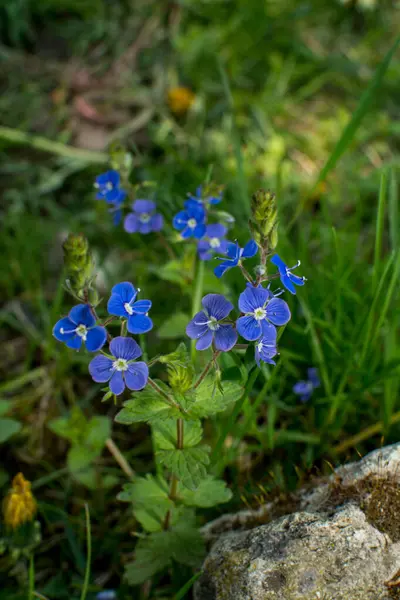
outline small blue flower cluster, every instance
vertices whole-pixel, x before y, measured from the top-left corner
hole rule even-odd
[[[113,215],[113,221],[115,225],[119,224],[122,218],[122,205],[127,195],[126,191],[120,187],[121,181],[120,174],[114,170],[110,170],[100,175],[95,179],[95,183],[94,185],[97,190],[96,198],[99,200],[105,200],[111,207],[110,211]]]
[[[179,231],[182,238],[186,239],[193,238],[198,241],[197,249],[200,260],[206,261],[211,260],[214,254],[227,254],[231,243],[226,240],[227,227],[221,223],[207,224],[210,207],[219,204],[222,200],[222,193],[214,196],[207,195],[203,195],[203,189],[200,185],[196,191],[196,195],[190,195],[184,204],[184,209],[176,214],[173,220],[173,225],[175,229]]]
[[[80,304],[72,308],[68,316],[59,320],[53,328],[53,334],[56,339],[65,343],[68,347],[79,350],[83,343],[90,352],[102,351],[89,363],[89,371],[94,381],[101,383],[109,382],[109,388],[113,394],[118,395],[122,393],[126,387],[135,391],[143,389],[147,383],[149,373],[147,363],[135,360],[142,355],[140,347],[134,339],[122,335],[112,339],[103,325],[95,325],[98,320],[94,307],[89,304]],[[148,314],[152,304],[150,300],[137,300],[138,292],[130,282],[122,282],[113,287],[107,306],[108,313],[126,323],[128,332],[132,334],[143,334],[153,329],[153,323]],[[110,355],[101,350],[108,339]]]
[[[156,212],[156,205],[154,201],[145,199],[136,199],[132,204],[132,212],[128,213],[124,220],[124,228],[127,233],[135,233],[146,234],[161,231],[163,224],[163,218],[161,214]],[[96,198],[100,200],[104,200],[113,207],[109,210],[113,215],[114,224],[117,225],[121,222],[123,213],[122,210],[124,201],[128,194],[125,190],[120,187],[121,183],[121,177],[117,170],[110,170],[96,177],[95,184],[95,188],[98,190]]]
[[[318,370],[315,368],[309,368],[307,371],[308,379],[297,382],[293,387],[293,392],[300,397],[300,401],[304,403],[310,399],[313,392],[316,388],[320,387],[320,380],[318,374]]]
[[[196,349],[203,350],[209,348],[213,342],[216,350],[226,352],[232,349],[236,343],[240,334],[246,341],[255,342],[255,359],[258,365],[262,362],[274,364],[273,358],[277,353],[277,327],[284,326],[289,322],[291,315],[288,305],[285,301],[277,297],[282,291],[275,294],[258,283],[248,282],[245,289],[240,295],[238,305],[241,315],[235,323],[226,319],[234,307],[222,294],[208,294],[202,299],[203,310],[197,313],[187,326],[186,331],[188,337],[196,341]],[[216,268],[216,275],[220,277],[228,269],[238,265],[241,259],[254,256],[258,250],[257,244],[252,240],[242,249],[236,244],[228,244],[228,259]],[[274,255],[270,261],[278,267],[281,283],[293,294],[297,293],[293,285],[304,285],[305,279],[294,275],[278,255]]]

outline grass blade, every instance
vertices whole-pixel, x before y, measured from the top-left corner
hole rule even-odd
[[[86,521],[87,543],[87,551],[85,573],[83,586],[82,588],[80,600],[85,600],[87,595],[89,584],[90,575],[91,567],[91,552],[92,548],[91,541],[91,531],[90,514],[88,504],[85,504],[85,517]]]
[[[372,283],[373,289],[375,289],[378,281],[380,262],[382,247],[382,242],[384,229],[385,211],[386,206],[387,186],[388,179],[386,170],[381,175],[379,198],[377,215],[375,240],[374,259],[373,274]]]
[[[397,179],[395,169],[391,169],[390,173],[389,190],[389,200],[388,215],[390,236],[391,246],[393,250],[397,250],[399,243],[399,233],[400,229],[399,214],[399,201],[398,194]]]
[[[293,218],[288,227],[289,230],[298,219],[304,208],[307,203],[308,198],[313,195],[317,188],[334,168],[339,160],[351,144],[360,125],[370,108],[378,92],[392,58],[399,46],[400,42],[399,36],[377,69],[369,85],[362,95],[359,103],[351,119],[342,133],[331,154],[323,167],[310,191],[302,200]]]

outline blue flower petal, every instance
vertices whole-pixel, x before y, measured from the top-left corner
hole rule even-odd
[[[113,394],[117,395],[121,394],[124,390],[125,388],[125,384],[122,372],[120,371],[115,370],[111,378],[109,386]]]
[[[244,246],[242,254],[242,258],[250,258],[254,257],[257,253],[258,251],[258,247],[257,243],[253,240],[251,240]]]
[[[95,382],[102,383],[109,381],[111,377],[113,370],[113,361],[110,359],[100,354],[93,358],[89,365],[89,372],[92,378]]]
[[[84,324],[87,328],[92,327],[95,323],[95,319],[90,310],[89,306],[86,304],[80,304],[75,306],[70,310],[69,315],[70,320],[77,325]]]
[[[76,335],[75,330],[77,325],[71,321],[67,316],[58,321],[55,325],[53,329],[53,334],[55,338],[59,341],[64,342],[69,339],[71,339]]]
[[[210,238],[221,238],[225,236],[227,232],[227,227],[220,223],[215,223],[217,224],[211,224],[207,225],[206,232],[207,237]]]
[[[105,328],[101,326],[96,326],[88,331],[86,340],[85,344],[88,351],[93,352],[98,351],[105,344],[107,337],[107,332]]]
[[[227,250],[226,253],[229,258],[237,261],[236,265],[238,261],[240,256],[240,248],[238,244],[239,243],[228,242],[227,246]]]
[[[300,400],[303,402],[307,402],[310,398],[312,394],[313,388],[313,386],[311,382],[307,381],[298,381],[293,387],[293,391],[295,394],[300,396]]]
[[[137,391],[143,389],[147,383],[148,379],[149,371],[147,364],[144,362],[137,362],[130,364],[127,371],[125,371],[125,381],[128,388],[132,390]]]
[[[146,299],[142,299],[135,302],[131,305],[132,309],[135,313],[145,314],[151,309],[152,303],[151,301]]]
[[[139,214],[146,213],[151,213],[155,210],[156,206],[155,202],[150,200],[144,199],[139,199],[135,200],[132,206],[134,211]]]
[[[198,339],[206,333],[209,329],[208,324],[208,317],[203,311],[199,311],[193,318],[189,323],[186,328],[186,333],[190,339]]]
[[[111,293],[120,295],[122,300],[125,302],[131,302],[133,298],[137,296],[137,291],[134,287],[132,283],[128,282],[122,282],[117,284],[112,288]]]
[[[236,343],[238,338],[238,334],[232,325],[227,324],[225,325],[221,325],[215,332],[215,346],[217,350],[226,351],[224,352],[231,350]]]
[[[219,294],[208,294],[202,298],[202,305],[207,312],[210,317],[213,317],[219,321],[228,316],[234,307],[232,303],[227,300],[223,295]]]
[[[262,330],[260,322],[255,319],[251,316],[242,316],[237,321],[237,330],[240,335],[245,339],[249,341],[254,341],[260,338],[262,334]]]
[[[204,224],[198,224],[192,231],[193,237],[197,239],[199,239],[203,237],[206,231],[206,225]]]
[[[201,200],[197,199],[192,197],[185,201],[184,206],[187,211],[191,212],[199,207],[203,208],[202,207],[202,203]]]
[[[291,273],[289,273],[289,277],[293,284],[294,283],[296,285],[301,286],[305,285],[305,279],[302,277],[300,277]]]
[[[272,323],[277,326],[282,326],[288,323],[291,317],[290,309],[285,301],[281,299],[277,298],[272,298],[268,303],[266,309],[266,318]]]
[[[278,267],[279,272],[285,274],[286,272],[287,266],[279,256],[280,255],[275,254],[270,260],[270,262],[276,266]]]
[[[261,322],[262,333],[262,337],[261,341],[265,344],[270,345],[275,345],[276,347],[277,337],[277,331],[274,325],[265,320]]]
[[[138,232],[139,228],[140,221],[137,215],[133,213],[129,213],[125,218],[124,223],[124,228],[127,233],[134,233]]]
[[[181,231],[187,227],[188,215],[189,214],[185,211],[181,211],[175,215],[173,219],[173,227],[179,231]]]
[[[145,333],[149,331],[153,328],[153,323],[151,319],[147,316],[143,314],[134,314],[128,317],[128,325],[127,327],[129,332],[133,334],[140,334]]]
[[[314,388],[320,387],[320,385],[321,385],[317,368],[309,368],[307,371],[309,380],[312,384]]]
[[[81,348],[82,344],[82,337],[75,335],[75,336],[69,339],[65,340],[65,344],[70,348],[73,349],[78,350]]]
[[[255,287],[250,285],[239,295],[239,301],[238,305],[241,312],[246,313],[252,313],[258,308],[262,308],[266,303],[269,297],[269,291],[262,287]]]
[[[153,215],[150,224],[151,222],[151,228],[153,232],[157,232],[162,230],[164,221],[163,217],[160,213],[157,213]]]
[[[144,234],[149,234],[152,230],[151,221],[150,219],[147,223],[139,222],[139,233]]]
[[[130,315],[127,311],[124,306],[125,303],[121,296],[117,294],[112,294],[108,302],[107,306],[107,310],[109,314],[121,317],[127,317]]]
[[[194,205],[188,210],[189,218],[193,218],[199,223],[203,223],[205,220],[206,216],[206,212],[204,208],[201,204],[197,203]]]
[[[102,194],[107,203],[112,204],[116,204],[120,201],[121,195],[121,190],[118,188],[114,188],[110,190],[103,191]]]
[[[293,294],[296,295],[296,290],[291,280],[291,276],[286,274],[285,275],[281,275],[281,281],[283,286],[289,291]]]
[[[214,332],[209,329],[208,329],[205,334],[201,337],[200,337],[196,343],[196,349],[200,351],[207,349],[211,346],[212,340],[213,340]]]
[[[224,261],[214,269],[214,273],[216,277],[221,278],[227,270],[233,267],[234,266],[233,261]]]
[[[111,341],[110,346],[110,350],[115,358],[122,358],[128,360],[133,360],[141,356],[142,352],[139,346],[136,341],[131,338],[122,336],[117,336]]]

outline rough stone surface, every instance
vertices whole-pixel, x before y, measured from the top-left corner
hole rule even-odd
[[[298,494],[296,512],[246,531],[246,523],[254,523],[254,517],[273,513],[277,507],[270,503],[265,511],[245,511],[240,515],[226,515],[203,530],[207,539],[215,539],[218,530],[225,532],[229,522],[238,530],[220,535],[203,565],[203,572],[195,587],[195,600],[387,600],[400,597],[400,443],[372,453],[359,462],[339,468],[330,479],[320,483],[317,488]]]

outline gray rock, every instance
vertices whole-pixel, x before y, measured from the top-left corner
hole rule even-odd
[[[195,600],[386,600],[400,596],[400,526],[400,443],[372,453],[359,462],[339,468],[331,478],[312,490],[298,494],[297,511],[250,530],[245,530],[246,522],[251,523],[250,511],[243,511],[242,516],[230,516],[233,526],[244,530],[221,534],[203,565],[203,572],[195,587]],[[230,515],[205,528],[204,533],[211,540],[219,529],[226,531]],[[268,510],[270,514],[274,507],[269,503]],[[259,509],[251,516],[262,514]]]

